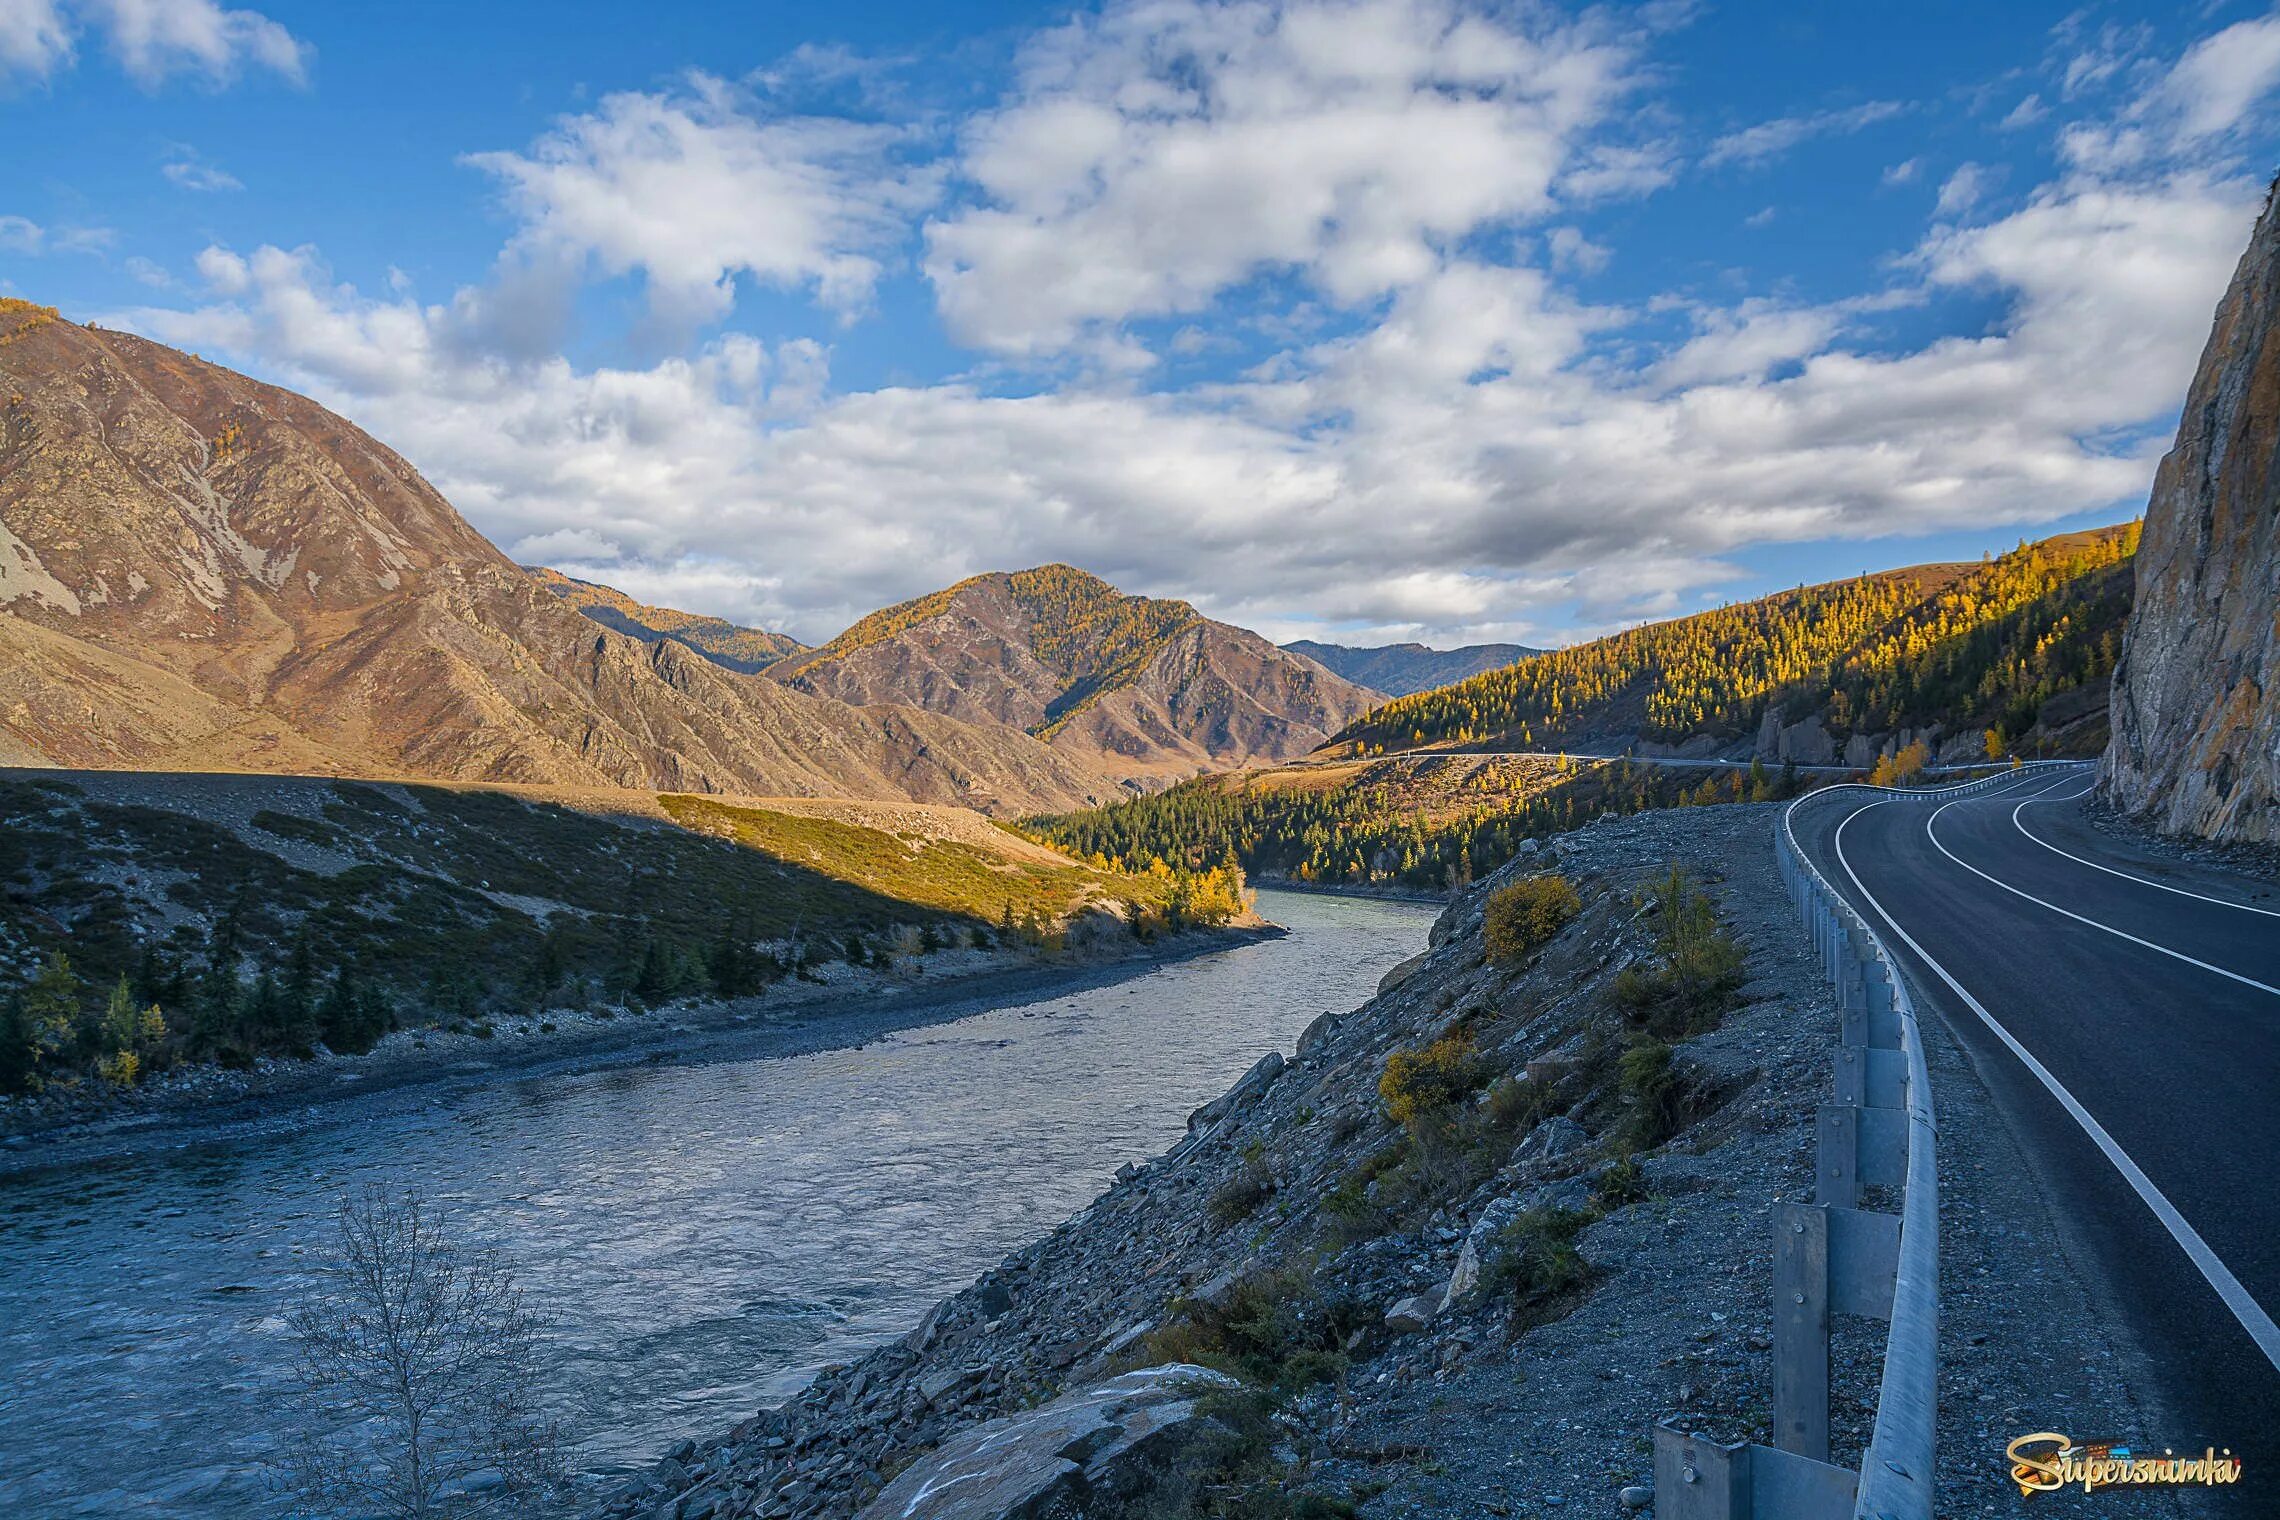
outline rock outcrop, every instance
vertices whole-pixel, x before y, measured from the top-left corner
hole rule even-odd
[[[908,707],[857,708],[727,669],[682,641],[642,639],[599,626],[490,544],[402,457],[313,401],[138,337],[79,326],[23,301],[0,301],[0,754],[14,761],[80,767],[278,771],[957,803],[1003,813],[1078,806],[1118,792],[1098,770],[1023,733]]]
[[[1173,1460],[1211,1424],[1199,1405],[1202,1394],[1239,1388],[1236,1379],[1201,1367],[1175,1363],[1137,1370],[1070,1393],[1041,1407],[971,1427],[899,1475],[860,1515],[859,1520],[1056,1520],[1088,1514],[1088,1507],[1122,1498],[1144,1486],[1150,1469]]]
[[[2183,410],[2177,441],[2158,469],[2137,560],[2136,596],[2112,693],[2112,738],[2100,773],[2108,801],[2167,833],[2228,841],[2280,841],[2280,483],[2274,461],[2280,449],[2280,207],[2269,201],[2222,303]]]

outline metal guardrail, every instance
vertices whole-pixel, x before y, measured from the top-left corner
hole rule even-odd
[[[1921,1033],[1905,984],[1884,944],[1803,853],[1793,826],[1797,809],[1843,791],[1869,791],[1904,800],[1949,800],[2068,762],[2037,762],[1953,787],[1917,790],[1841,784],[1810,792],[1784,809],[1774,836],[1777,864],[1838,996],[1841,1036],[1833,1054],[1834,1100],[1817,1112],[1815,1203],[1776,1205],[1774,1224],[1774,1446],[1719,1442],[1667,1417],[1654,1431],[1656,1514],[1663,1520],[1928,1520],[1933,1515],[1939,1301],[1936,1132]],[[1859,1473],[1828,1461],[1829,1315],[1848,1312],[1889,1322],[1874,1428]],[[1863,1188],[1898,1190],[1898,1213],[1861,1209]]]

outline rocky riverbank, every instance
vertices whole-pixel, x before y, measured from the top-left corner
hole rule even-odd
[[[886,1345],[720,1436],[690,1441],[597,1511],[611,1520],[840,1517],[999,1520],[1028,1517],[1609,1515],[1651,1506],[1649,1429],[1676,1413],[1725,1438],[1769,1439],[1770,1209],[1811,1193],[1811,1120],[1825,1092],[1835,1013],[1770,864],[1771,807],[1717,807],[1608,820],[1539,846],[1449,906],[1425,955],[1390,972],[1376,999],[1310,1027],[1289,1059],[1273,1054],[1191,1119],[1187,1138]],[[1977,1513],[2001,1498],[2000,1442],[2026,1429],[2155,1428],[2133,1405],[2128,1347],[2053,1347],[2038,1329],[2058,1312],[2104,1321],[2055,1220],[1982,1103],[1973,1077],[1939,1035],[1934,1087],[1964,1128],[1945,1142],[1949,1225],[1943,1513]],[[1547,872],[1572,884],[1581,910],[1537,950],[1492,961],[1481,919],[1491,892]],[[1858,1460],[1882,1347],[1872,1325],[1842,1325],[1834,1349],[1836,1460]],[[1741,963],[1702,982],[1679,974],[1677,922],[1700,929],[1700,891]],[[1697,886],[1670,890],[1673,864]]]
[[[1047,955],[1009,951],[956,951],[930,957],[924,971],[859,970],[832,963],[814,980],[786,980],[751,998],[682,1001],[647,1009],[612,1004],[543,1010],[524,1017],[399,1029],[362,1056],[321,1052],[314,1060],[264,1058],[244,1072],[197,1065],[168,1071],[129,1091],[66,1090],[0,1100],[0,1174],[249,1135],[329,1118],[341,1104],[416,1099],[428,1087],[661,1059],[779,1057],[863,1045],[899,1030],[954,1020],[1014,998],[1076,989],[1143,973],[1152,967],[1283,932],[1262,923],[1173,935],[1150,943],[1104,940]]]

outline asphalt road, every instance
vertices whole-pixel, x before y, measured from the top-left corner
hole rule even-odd
[[[2068,1432],[2196,1452],[2207,1443],[2245,1456],[2240,1514],[2280,1514],[2280,1178],[2280,890],[2245,877],[2166,859],[2107,838],[2081,816],[2090,773],[2036,771],[1976,796],[1942,803],[1843,793],[1798,810],[1799,838],[1825,876],[1878,928],[1910,979],[1920,1014],[1935,1010],[1964,1047],[2051,1197],[2073,1222],[2124,1325],[2020,1325],[2019,1335],[2133,1335],[2161,1383],[2154,1395],[2177,1429]]]

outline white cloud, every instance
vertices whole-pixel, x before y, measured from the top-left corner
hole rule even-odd
[[[1715,138],[1702,160],[1705,168],[1730,164],[1754,166],[1781,155],[1812,138],[1853,133],[1901,114],[1906,107],[1895,101],[1873,101],[1851,108],[1774,119]]]
[[[509,207],[523,222],[514,251],[539,260],[591,260],[610,274],[641,273],[660,316],[677,327],[718,319],[731,308],[736,275],[783,287],[812,286],[824,305],[850,311],[866,303],[881,267],[880,254],[907,237],[909,216],[933,196],[930,175],[897,169],[891,156],[902,135],[894,129],[833,119],[771,116],[718,79],[697,75],[675,93],[607,95],[593,113],[564,119],[526,151],[481,153],[468,160],[501,180]]]
[[[1213,613],[1295,632],[1294,608],[1338,624],[1550,639],[1530,610],[1557,606],[1569,632],[1695,607],[1743,545],[2021,523],[2138,503],[2258,200],[2253,178],[2200,157],[2176,158],[2153,106],[2122,103],[2092,129],[2138,124],[2141,156],[2072,165],[1990,222],[1983,189],[1952,193],[1917,247],[1852,300],[1672,295],[1624,308],[1588,305],[1572,286],[1602,253],[1563,178],[1632,128],[1606,105],[1627,85],[1629,57],[1587,33],[1450,35],[1417,6],[1362,3],[1355,33],[1320,27],[1318,11],[1165,1],[1061,29],[1031,50],[1018,94],[959,139],[979,201],[944,214],[934,230],[984,228],[940,294],[959,329],[998,353],[1147,355],[1119,327],[1137,315],[1195,310],[1193,353],[1225,334],[1275,347],[1244,374],[1151,393],[1099,366],[1034,395],[991,395],[983,378],[835,392],[824,348],[728,333],[647,367],[581,367],[529,343],[549,299],[547,256],[632,271],[704,308],[739,274],[825,289],[828,258],[886,259],[889,241],[815,235],[764,259],[754,229],[692,198],[738,177],[694,172],[670,194],[638,172],[645,161],[749,164],[745,146],[777,122],[737,98],[710,115],[685,95],[614,98],[517,161],[544,171],[509,264],[531,275],[424,304],[401,278],[375,297],[337,283],[312,250],[208,248],[195,264],[211,295],[196,309],[123,313],[123,324],[251,364],[330,403],[403,450],[496,541],[645,598],[825,638],[863,611],[979,570],[1068,559],[1141,591],[1192,596]],[[1985,327],[1896,347],[1880,308],[1968,290]],[[1512,147],[1481,183],[1412,185],[1403,175],[1427,142],[1457,145],[1460,166]],[[854,167],[822,176],[826,204],[903,193],[892,151],[868,148],[892,185],[879,192]],[[1066,266],[997,242],[1004,218],[1070,240]],[[639,206],[648,220],[603,249],[606,218]],[[1156,212],[1200,237],[1147,243]],[[1404,91],[1434,130],[1410,142]],[[1306,153],[1260,158],[1304,130]],[[1230,288],[1257,317],[1227,321]],[[628,126],[658,123],[664,149]]]
[[[211,0],[0,0],[0,70],[42,80],[77,61],[77,40],[86,32],[100,33],[110,54],[143,88],[154,89],[176,74],[194,75],[213,85],[228,84],[248,65],[271,71],[295,83],[305,82],[310,49],[280,24],[252,10],[227,9]]]
[[[2038,93],[2030,93],[2016,104],[2000,121],[1999,127],[2004,130],[2015,130],[2038,122],[2048,116],[2048,110]]]
[[[124,260],[123,266],[129,275],[139,283],[155,289],[171,288],[174,282],[172,276],[163,266],[145,256],[135,255]]]
[[[1972,209],[1993,184],[1996,175],[1976,162],[1966,162],[1958,167],[1941,186],[1935,203],[1935,215],[1942,217],[1960,216]]]
[[[1546,236],[1547,249],[1554,269],[1569,269],[1584,274],[1595,274],[1605,269],[1613,257],[1613,249],[1592,241],[1574,226],[1561,226],[1551,230]]]
[[[163,176],[178,187],[197,192],[233,191],[243,189],[243,183],[232,175],[205,160],[195,149],[185,145],[174,145],[160,166]]]
[[[1886,169],[1881,176],[1881,182],[1887,186],[1911,184],[1920,176],[1924,161],[1919,157],[1912,157]]]
[[[1161,0],[1117,5],[1043,35],[1026,49],[1014,100],[966,126],[959,168],[975,199],[926,227],[926,269],[954,335],[1011,356],[1068,351],[1129,318],[1200,311],[1222,291],[1262,274],[1296,272],[1338,304],[1362,303],[1431,275],[1446,243],[1485,225],[1541,216],[1555,207],[1555,181],[1577,164],[1573,147],[1627,89],[1629,54],[1594,22],[1561,22],[1539,13],[1469,15],[1445,0],[1296,0],[1284,5]],[[1650,171],[1635,162],[1618,171],[1636,184]]]
[[[2280,82],[2280,17],[2267,17],[2234,24],[2190,47],[2151,98],[2150,113],[2169,117],[2179,140],[2192,141],[2226,134],[2240,125]]]
[[[45,226],[21,215],[0,215],[0,248],[29,255],[56,253],[100,254],[116,241],[116,230],[106,227],[81,225]]]
[[[70,63],[74,55],[74,33],[57,0],[0,0],[0,77],[10,73],[42,79]]]

